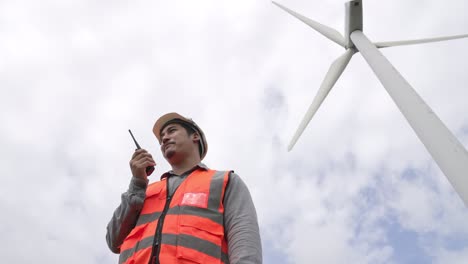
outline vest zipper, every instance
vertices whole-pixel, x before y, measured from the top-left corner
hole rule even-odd
[[[161,245],[162,233],[161,235],[163,223],[171,202],[172,198],[173,195],[169,195],[169,180],[167,177],[167,181],[166,186],[167,187],[166,194],[167,196],[165,205],[158,222],[153,243],[153,247],[151,256],[149,264],[160,264],[159,257]]]

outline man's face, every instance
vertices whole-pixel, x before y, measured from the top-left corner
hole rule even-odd
[[[164,127],[161,133],[161,150],[164,157],[171,163],[181,160],[194,153],[194,147],[198,152],[198,143],[199,137],[197,133],[193,133],[192,135],[189,135],[184,127],[177,123],[173,123]]]

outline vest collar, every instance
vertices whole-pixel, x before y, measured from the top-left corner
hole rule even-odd
[[[209,170],[209,169],[204,163],[200,162],[191,169],[181,175],[183,175],[188,174],[196,170],[196,169]],[[161,180],[165,178],[167,178],[171,176],[179,176],[172,171],[174,170],[171,170],[163,174],[160,178]]]

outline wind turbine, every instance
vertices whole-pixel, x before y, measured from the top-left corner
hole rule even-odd
[[[345,27],[344,36],[334,29],[319,23],[293,11],[273,1],[273,3],[311,27],[329,39],[346,49],[345,53],[335,60],[331,65],[313,101],[298,128],[288,147],[288,152],[292,149],[308,124],[346,67],[352,57],[356,52],[360,52],[400,110],[426,148],[468,208],[468,152],[410,85],[391,64],[378,49],[388,47],[441,41],[468,37],[468,34],[443,37],[412,40],[373,43],[363,34],[362,11],[362,0],[355,0],[345,3]]]

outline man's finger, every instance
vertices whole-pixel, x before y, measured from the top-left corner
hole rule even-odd
[[[152,156],[150,155],[152,154],[146,153],[142,153],[138,155],[134,158],[131,160],[138,161],[144,160],[148,159],[153,160]]]
[[[139,167],[140,168],[148,166],[148,164],[154,165],[156,164],[154,160],[152,158],[146,157],[144,158],[139,160],[135,162],[135,165]],[[143,165],[144,164],[146,165]]]
[[[138,163],[137,167],[136,168],[140,170],[142,170],[149,166],[153,166],[157,165],[153,162],[149,161],[143,161],[145,162]]]
[[[132,156],[132,160],[133,159],[139,155],[143,154],[144,153],[149,153],[144,149],[136,149]]]

